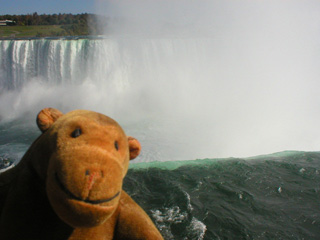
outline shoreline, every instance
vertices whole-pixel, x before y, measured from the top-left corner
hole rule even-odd
[[[30,40],[73,40],[90,39],[99,40],[106,39],[106,37],[102,35],[80,35],[78,36],[56,36],[38,37],[0,37],[0,41],[9,41]]]

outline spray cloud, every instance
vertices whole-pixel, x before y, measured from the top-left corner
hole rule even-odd
[[[320,3],[312,0],[304,1],[293,0],[289,1],[218,1],[214,0],[194,1],[189,0],[159,1],[154,0],[106,1],[97,1],[97,5],[110,20],[105,30],[108,36],[118,38],[125,37],[135,39],[156,39],[159,52],[158,62],[152,62],[152,66],[143,66],[140,70],[151,79],[158,79],[150,84],[150,80],[141,81],[132,76],[132,81],[148,85],[147,90],[152,93],[149,100],[155,100],[161,108],[158,115],[180,124],[169,124],[167,131],[172,132],[175,138],[182,138],[186,148],[196,152],[195,157],[245,156],[292,149],[303,150],[318,150],[320,142],[318,123],[320,117],[319,110],[320,98],[317,93],[320,73],[319,67],[320,17],[318,13],[320,9]],[[175,43],[165,49],[161,49],[161,40],[169,39]],[[167,56],[160,51],[165,51]]]
[[[318,123],[320,119],[320,98],[318,93],[320,70],[320,31],[319,1],[269,1],[218,1],[214,0],[194,1],[189,0],[157,1],[150,0],[106,1],[97,1],[97,13],[106,15],[110,20],[100,26],[105,28],[106,40],[26,41],[16,42],[10,47],[4,40],[0,46],[3,57],[11,48],[14,61],[7,64],[8,58],[0,58],[0,73],[14,72],[10,80],[0,77],[0,83],[11,82],[21,75],[22,88],[7,92],[1,91],[0,101],[7,103],[0,106],[0,116],[24,117],[23,110],[28,109],[34,115],[43,107],[56,107],[65,112],[77,108],[96,110],[111,116],[124,126],[127,134],[137,137],[144,146],[143,161],[205,158],[210,157],[240,157],[286,150],[318,150],[320,143]],[[35,73],[31,59],[38,66],[39,71]],[[46,56],[43,61],[39,56]]]

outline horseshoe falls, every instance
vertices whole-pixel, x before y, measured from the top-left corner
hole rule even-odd
[[[118,121],[124,128],[128,134],[137,137],[146,148],[140,161],[160,161],[190,159],[207,156],[206,152],[212,149],[211,144],[218,145],[211,140],[211,134],[202,134],[209,130],[212,125],[191,130],[196,125],[208,123],[213,119],[209,116],[213,106],[207,106],[211,110],[204,111],[200,108],[204,99],[203,91],[209,91],[210,83],[191,81],[202,75],[201,70],[213,71],[207,63],[212,52],[210,40],[202,39],[104,39],[79,39],[67,40],[63,39],[53,40],[44,39],[30,40],[8,40],[0,41],[1,57],[0,63],[1,69],[1,96],[0,117],[4,123],[23,119],[23,124],[30,124],[30,129],[34,127],[34,119],[37,113],[44,107],[54,107],[66,112],[75,109],[88,109],[100,112],[110,116]],[[176,68],[177,63],[181,64],[183,68]],[[197,113],[204,117],[196,117]],[[198,54],[198,58],[193,57]]]
[[[108,25],[105,36],[32,39],[0,40],[0,161],[7,159],[16,165],[40,132],[35,125],[35,117],[42,108],[53,107],[65,112],[75,109],[86,109],[100,112],[114,118],[124,129],[127,135],[136,137],[142,144],[142,154],[130,163],[131,167],[125,179],[124,188],[147,212],[166,239],[319,239],[320,233],[320,136],[320,99],[319,95],[320,57],[320,4],[313,0],[284,2],[276,1],[203,1],[196,4],[191,1],[150,1],[142,6],[138,4],[146,1],[133,0],[122,5],[111,1],[100,9],[109,9],[113,15],[134,18],[129,24],[116,20]]]
[[[291,59],[289,63],[286,59],[294,57],[298,52],[275,53],[275,58],[267,52],[263,53],[265,60],[254,62],[257,57],[255,52],[248,52],[248,57],[244,58],[244,51],[231,44],[226,47],[223,39],[197,38],[163,38],[112,38],[106,39],[51,40],[47,39],[29,40],[0,40],[0,102],[0,116],[2,122],[19,121],[23,116],[24,123],[34,127],[34,118],[43,107],[54,107],[66,112],[75,109],[88,109],[101,112],[114,118],[122,125],[129,135],[133,135],[140,139],[146,147],[144,161],[180,160],[213,157],[245,157],[287,150],[317,151],[320,141],[320,129],[316,127],[320,117],[317,107],[320,101],[317,91],[318,64],[312,62],[314,57],[312,46],[297,45],[298,50],[303,52],[299,59]],[[311,64],[304,68],[298,64]],[[234,51],[227,57],[231,47]],[[278,69],[282,64],[284,69]]]

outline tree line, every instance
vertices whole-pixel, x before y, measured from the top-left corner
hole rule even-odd
[[[66,34],[71,35],[88,35],[90,31],[90,33],[95,35],[102,34],[98,24],[104,17],[94,14],[83,13],[81,14],[70,14],[72,13],[64,14],[61,13],[57,14],[40,14],[40,15],[36,12],[32,14],[20,15],[1,15],[0,20],[13,20],[15,25],[23,26],[42,25],[62,25],[61,27],[65,30]],[[103,19],[104,21],[107,19]]]

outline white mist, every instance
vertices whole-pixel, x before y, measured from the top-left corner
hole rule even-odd
[[[110,17],[106,30],[106,40],[63,40],[38,43],[36,51],[31,51],[31,42],[20,42],[15,49],[11,49],[15,60],[6,65],[9,58],[1,57],[0,72],[6,72],[8,67],[17,74],[10,79],[0,78],[1,87],[9,81],[22,82],[21,86],[1,93],[0,115],[5,119],[23,118],[28,110],[33,117],[43,107],[56,107],[64,111],[80,108],[102,112],[116,119],[125,129],[128,134],[137,137],[142,143],[144,152],[139,161],[158,161],[224,157],[244,157],[286,150],[318,151],[320,143],[320,107],[319,87],[320,65],[320,3],[316,1],[133,1],[96,1],[101,13]],[[8,52],[2,41],[1,55],[5,56]],[[32,54],[40,51],[44,56]],[[42,66],[35,69],[32,64]]]
[[[318,93],[320,72],[320,18],[319,14],[320,6],[319,1],[215,1],[193,1],[189,0],[177,1],[134,0],[126,1],[97,1],[98,13],[108,16],[110,20],[105,30],[107,35],[117,39],[125,38],[143,42],[147,39],[153,39],[157,51],[151,60],[144,58],[138,71],[145,76],[144,80],[134,75],[128,77],[131,83],[139,83],[147,96],[140,103],[150,102],[148,112],[154,112],[158,108],[157,119],[166,119],[159,132],[168,134],[159,138],[160,146],[163,141],[171,143],[165,151],[179,151],[178,155],[181,159],[208,157],[248,156],[285,150],[319,150],[320,143],[318,122],[320,117],[319,110],[320,98]],[[148,53],[142,52],[136,54],[153,55],[147,48]],[[160,49],[163,42],[169,45],[164,49]],[[142,60],[138,56],[136,61]]]

